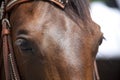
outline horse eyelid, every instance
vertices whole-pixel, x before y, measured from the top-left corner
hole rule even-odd
[[[28,31],[21,29],[23,30],[19,30],[17,33],[17,35],[28,35]]]

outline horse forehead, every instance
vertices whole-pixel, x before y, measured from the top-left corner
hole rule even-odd
[[[50,4],[40,1],[39,2],[35,2],[23,3],[18,6],[12,10],[12,16],[13,20],[19,19],[23,19],[25,22],[26,19],[33,20],[33,19],[31,19],[36,17],[37,18],[37,17],[42,16],[46,13],[48,12],[46,12],[48,8],[48,7]],[[35,20],[37,19],[34,19]]]
[[[10,19],[11,19],[11,20],[15,25],[16,27],[16,25],[21,26],[35,24],[39,23],[43,23],[44,21],[48,22],[46,21],[52,21],[53,22],[54,20],[54,24],[56,22],[54,18],[60,18],[60,15],[61,15],[62,18],[62,15],[58,13],[61,11],[59,10],[58,10],[54,7],[49,4],[49,3],[44,2],[40,2],[38,3],[26,3],[21,5],[13,11],[12,16]],[[40,6],[37,6],[38,5]],[[51,7],[53,8],[50,8]]]
[[[25,4],[21,5],[19,9],[18,7],[17,13],[21,14],[20,15],[18,20],[20,20],[16,22],[20,23],[21,22],[24,24],[19,26],[24,29],[25,28],[30,31],[35,33],[36,35],[38,31],[38,33],[40,33],[39,29],[40,30],[42,31],[45,27],[43,26],[44,22],[46,24],[45,21],[52,20],[53,20],[52,22],[54,21],[54,23],[51,23],[48,25],[47,26],[51,27],[49,26],[53,25],[57,27],[52,27],[51,29],[49,28],[45,30],[50,30],[52,32],[53,30],[53,32],[57,31],[60,32],[60,28],[61,27],[65,26],[64,27],[63,31],[64,30],[67,28],[67,30],[72,30],[68,32],[70,33],[65,33],[68,34],[73,33],[81,35],[85,35],[89,33],[86,32],[86,33],[82,31],[77,27],[76,28],[73,24],[74,28],[72,28],[70,27],[73,21],[68,19],[68,18],[66,19],[62,19],[61,17],[63,17],[64,16],[59,17],[61,16],[60,15],[56,17],[55,17],[58,13],[58,12],[56,12],[57,14],[54,16],[53,17],[53,18],[51,18],[52,17],[46,18],[51,15],[45,12],[49,12],[46,10],[48,10],[49,4],[44,2],[40,2],[40,4],[42,8],[40,8],[40,6],[36,8],[32,8],[31,6],[33,5],[31,3],[27,3],[27,5]],[[62,22],[66,23],[64,22],[65,21],[67,21],[67,23],[69,25],[62,25],[64,24],[60,25],[62,26],[59,25],[59,26],[57,25],[61,23]],[[55,23],[58,21],[55,21],[55,19],[52,19],[54,18],[60,18],[58,22],[59,23]],[[30,14],[29,14],[31,10],[32,10],[33,13],[34,11],[33,16]],[[80,37],[82,38],[78,38],[80,39],[87,38],[84,36]],[[78,32],[76,32],[71,29],[77,29],[76,31]],[[54,12],[52,15],[55,14]],[[63,21],[60,21],[60,20],[64,20]],[[81,41],[83,42],[86,40]],[[53,33],[54,35],[56,34],[54,33]],[[56,38],[58,36],[57,34]],[[33,9],[29,9],[30,8],[31,8]],[[26,13],[27,10],[27,15]],[[70,21],[68,21],[66,20],[68,20]],[[47,14],[49,15],[46,15]],[[79,34],[80,33],[82,34]]]

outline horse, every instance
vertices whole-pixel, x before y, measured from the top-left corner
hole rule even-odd
[[[97,53],[99,45],[100,45],[103,38],[103,35],[98,24],[95,23],[91,18],[89,10],[89,4],[87,0],[9,0],[5,3],[9,3],[6,6],[7,20],[5,19],[1,22],[6,22],[11,26],[9,30],[10,30],[10,33],[6,35],[9,36],[10,37],[7,42],[11,39],[10,43],[11,43],[14,55],[14,60],[12,60],[10,56],[7,62],[9,63],[8,66],[9,72],[8,74],[9,78],[5,77],[6,75],[5,67],[3,58],[2,56],[0,60],[2,60],[0,65],[1,71],[1,77],[0,75],[1,80],[94,80],[94,65],[95,57]],[[15,74],[14,69],[11,71],[10,62],[14,61],[15,60],[17,70],[18,74]],[[1,52],[0,54],[3,56],[6,49],[4,50],[3,44],[1,44]],[[2,35],[1,38],[1,43],[5,42],[2,39],[5,35]],[[16,77],[19,73],[19,79],[16,79]],[[14,66],[11,65],[13,68]]]

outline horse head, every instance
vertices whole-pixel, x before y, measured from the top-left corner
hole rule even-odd
[[[13,7],[9,12],[9,17],[10,23],[12,27],[11,32],[11,36],[12,42],[15,58],[17,65],[18,71],[22,80],[93,80],[94,68],[94,62],[98,47],[103,37],[99,26],[95,23],[91,19],[88,7],[88,5],[87,1],[83,0],[68,0],[68,2],[65,1],[67,0],[60,0],[64,2],[60,2],[62,3],[65,2],[64,6],[61,6],[51,0],[34,0],[36,1],[32,1],[21,3]]]

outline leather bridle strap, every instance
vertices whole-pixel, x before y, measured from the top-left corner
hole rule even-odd
[[[9,30],[10,26],[9,21],[7,19],[3,19],[2,22],[2,32],[3,46],[3,56],[4,62],[5,72],[5,76],[6,80],[11,80],[12,77],[12,80],[20,80],[20,79],[17,68],[16,63],[14,59],[16,59],[14,57],[12,44],[10,36],[10,28]]]
[[[3,54],[4,64],[5,72],[5,76],[6,80],[10,80],[9,70],[9,66],[8,63],[9,65],[8,60],[9,51],[8,46],[8,37],[9,31],[10,30],[6,29],[6,24],[7,26],[6,22],[2,21],[2,32],[3,46]]]
[[[6,11],[10,11],[14,6],[20,4],[20,3],[24,3],[29,1],[31,0],[11,0],[11,2],[10,0],[6,6]]]
[[[12,0],[10,1],[9,1],[6,7],[6,11],[9,11],[10,10],[16,5],[27,2],[33,1],[35,0]],[[68,0],[67,0],[64,2],[61,0],[36,0],[37,1],[47,1],[55,3],[57,5],[63,9],[65,8],[65,6],[68,2]]]
[[[94,62],[94,68],[95,80],[100,80],[100,79],[97,66],[96,59]]]

